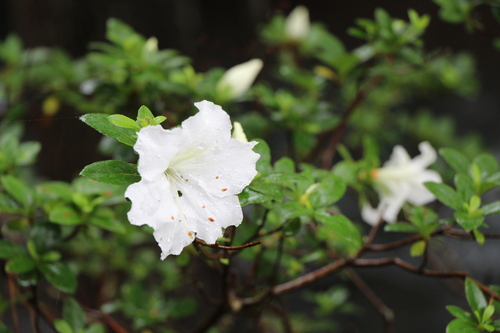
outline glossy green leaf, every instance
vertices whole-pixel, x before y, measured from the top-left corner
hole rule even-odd
[[[470,175],[463,173],[457,173],[454,178],[455,186],[460,197],[463,202],[469,201],[469,200],[472,196],[476,194],[476,192],[473,180],[470,176]]]
[[[481,207],[481,209],[484,215],[500,214],[500,201],[494,201],[496,202],[488,203]]]
[[[10,259],[21,255],[26,253],[26,251],[22,246],[18,245],[6,240],[0,240],[0,258],[5,259]]]
[[[424,185],[428,190],[436,196],[436,198],[444,204],[456,210],[460,210],[464,208],[463,203],[458,194],[449,186],[445,184],[429,182],[424,183]]]
[[[284,157],[275,162],[274,167],[274,171],[277,173],[294,173],[295,171],[295,165],[292,159],[288,157]]]
[[[77,287],[77,282],[75,274],[71,270],[67,265],[60,262],[56,262],[52,263],[45,263],[40,265],[40,270],[50,284],[62,291],[71,294],[75,292]]]
[[[270,196],[253,190],[251,188],[247,187],[238,195],[240,202],[241,206],[246,206],[250,204],[255,204],[268,202],[273,200],[273,197]]]
[[[466,156],[459,152],[453,149],[449,148],[443,148],[439,150],[440,154],[445,160],[455,171],[467,174],[469,171],[470,160]]]
[[[32,258],[31,258],[27,255],[21,255],[13,258],[8,261],[5,268],[8,273],[12,273],[16,274],[25,273],[31,271],[35,269],[35,264]]]
[[[477,324],[475,321],[471,320],[455,319],[448,324],[446,328],[446,333],[482,333],[482,331],[481,330],[477,328]]]
[[[148,123],[153,119],[155,118],[149,108],[143,105],[139,108],[138,113],[137,119],[143,119],[147,121]]]
[[[282,201],[283,195],[281,187],[278,186],[271,183],[269,183],[264,180],[262,181],[258,180],[254,182],[248,187],[253,191],[261,193],[270,197],[274,200],[280,202]]]
[[[109,122],[116,126],[124,128],[128,128],[133,130],[138,131],[140,130],[140,126],[132,119],[123,115],[119,114],[109,115],[108,118]]]
[[[105,161],[99,161],[86,166],[81,172],[80,175],[84,176],[90,179],[101,182],[116,185],[129,185],[140,181],[141,177],[137,170],[137,166],[126,162],[113,160],[109,160]]]
[[[60,205],[51,210],[49,214],[49,221],[63,225],[78,225],[82,223],[80,214],[70,207],[65,205]]]
[[[496,159],[490,154],[481,154],[474,158],[473,163],[478,166],[481,172],[481,178],[483,179],[493,174],[498,171],[498,163]]]
[[[467,300],[470,306],[473,311],[479,311],[485,308],[488,304],[485,297],[483,293],[476,283],[470,278],[466,278],[465,283],[465,291]]]
[[[318,238],[341,244],[349,254],[354,254],[360,249],[363,243],[362,240],[361,235],[358,229],[348,218],[341,214],[335,215],[319,214],[315,214],[315,218],[323,224],[319,227]]]
[[[92,114],[87,114],[80,117],[80,120],[93,128],[102,134],[115,139],[127,145],[132,146],[134,145],[137,137],[135,130],[119,127],[109,122],[107,114],[91,113]]]
[[[55,246],[60,242],[62,238],[61,233],[61,227],[57,224],[46,222],[39,222],[32,225],[30,232],[30,237],[35,245],[38,252],[43,253],[47,251]]]
[[[480,211],[478,211],[474,214],[470,214],[465,212],[456,212],[455,211],[454,216],[458,224],[460,224],[466,231],[470,231],[479,227],[483,225],[484,221],[484,217]]]
[[[459,319],[465,319],[463,320],[471,319],[472,317],[470,313],[465,311],[458,307],[457,306],[449,305],[450,306],[446,306],[446,309],[454,316]]]
[[[313,207],[317,208],[324,207],[328,206],[336,202],[341,198],[342,198],[346,190],[346,184],[341,178],[333,174],[323,179],[322,179],[318,186],[310,193],[309,197],[309,201]]]
[[[73,332],[78,332],[85,327],[87,320],[84,312],[78,302],[72,297],[68,297],[65,301],[63,307],[63,317],[65,321],[69,324]]]
[[[1,183],[5,189],[14,199],[25,207],[31,206],[33,199],[31,191],[22,181],[15,177],[11,175],[5,175],[0,178]]]

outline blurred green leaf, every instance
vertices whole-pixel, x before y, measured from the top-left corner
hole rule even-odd
[[[35,269],[35,264],[32,258],[25,254],[21,255],[20,255],[13,258],[8,261],[5,268],[8,273],[12,273],[16,274],[25,273],[31,271]]]
[[[340,243],[346,250],[350,254],[354,254],[360,249],[363,244],[360,232],[352,222],[348,218],[340,214],[336,215],[318,214],[314,214],[315,218],[323,224],[319,226],[318,237],[321,239]]]
[[[75,332],[71,329],[71,327],[65,320],[59,319],[55,319],[54,322],[54,326],[58,333],[73,333]]]
[[[384,225],[384,231],[389,232],[398,232],[411,233],[416,232],[418,231],[417,227],[411,224],[403,222],[395,222],[397,223],[392,223]]]
[[[25,207],[30,207],[33,201],[33,197],[31,191],[22,181],[15,177],[11,175],[5,175],[0,178],[1,185],[2,184],[7,192],[17,201]]]
[[[64,292],[72,294],[76,291],[77,286],[77,282],[75,274],[71,270],[67,265],[60,262],[55,262],[53,263],[44,263],[40,264],[39,268],[42,273],[50,284],[51,284],[58,289]]]
[[[68,297],[65,301],[63,307],[63,317],[65,321],[69,324],[73,332],[78,332],[85,327],[87,322],[85,314],[78,302],[72,297]]]
[[[465,291],[467,300],[470,306],[473,311],[478,311],[484,309],[488,304],[482,291],[472,279],[466,277],[465,284]]]
[[[88,222],[89,224],[114,232],[123,234],[125,232],[125,228],[121,222],[115,218],[115,214],[112,209],[102,207],[97,209],[91,217]]]
[[[346,183],[338,176],[332,174],[325,178],[321,180],[318,186],[310,193],[309,200],[313,207],[317,208],[324,207],[328,206],[336,202],[343,197],[346,190]]]
[[[466,156],[459,152],[453,149],[449,148],[443,148],[439,150],[440,155],[445,159],[448,164],[458,172],[462,173],[467,174],[469,173],[469,169],[470,161]]]
[[[60,205],[50,210],[49,219],[52,222],[64,225],[78,225],[83,222],[79,213],[72,208],[68,206],[64,205]]]
[[[429,191],[435,195],[437,199],[446,205],[456,210],[464,209],[463,201],[461,200],[459,196],[452,188],[445,184],[428,182],[425,182],[424,185]]]
[[[421,240],[412,244],[410,248],[410,255],[413,257],[418,257],[423,255],[427,246],[427,242],[425,240]]]
[[[5,259],[9,259],[22,255],[26,253],[26,251],[22,246],[18,245],[6,240],[0,240],[0,258]]]

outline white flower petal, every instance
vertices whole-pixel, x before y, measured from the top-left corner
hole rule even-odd
[[[196,229],[197,237],[209,243],[214,243],[218,238],[222,237],[222,229],[232,225],[236,226],[240,224],[243,218],[241,206],[237,196],[233,195],[227,196],[223,198],[216,197],[209,193],[196,182],[190,182],[178,183],[178,188],[182,193],[181,201],[183,212],[188,223],[190,230]]]
[[[152,181],[165,172],[172,160],[178,152],[179,142],[179,133],[180,129],[176,128],[168,131],[164,130],[159,124],[155,126],[148,126],[141,129],[138,133],[138,138],[134,146],[134,150],[141,156],[138,162],[138,170],[142,178]]]
[[[162,261],[169,255],[177,255],[181,253],[184,247],[185,247],[193,242],[195,238],[195,233],[188,231],[183,223],[175,222],[168,222],[164,223],[155,230],[153,234],[160,247],[162,251],[161,258]]]
[[[398,145],[393,148],[393,151],[388,161],[384,163],[384,167],[400,166],[403,165],[407,164],[411,159],[407,152],[402,146]]]
[[[411,162],[412,165],[418,168],[423,169],[424,169],[435,162],[437,158],[437,154],[434,148],[427,142],[421,142],[419,145],[419,149],[421,153],[421,154],[413,158]]]
[[[246,62],[235,66],[227,70],[221,78],[217,84],[216,89],[220,91],[229,90],[230,98],[235,99],[239,98],[246,92],[247,92],[255,80],[258,74],[263,67],[263,63],[261,59],[253,59]]]
[[[423,205],[433,201],[437,198],[422,184],[428,182],[432,182],[441,183],[442,181],[441,177],[436,171],[430,170],[423,170],[416,179],[414,179],[415,184],[413,186],[412,191],[408,195],[407,201],[415,205]]]
[[[310,26],[309,12],[307,8],[303,6],[298,6],[287,16],[285,23],[285,32],[288,37],[292,40],[301,40],[305,38],[309,32]]]

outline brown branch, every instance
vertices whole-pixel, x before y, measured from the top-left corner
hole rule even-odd
[[[359,90],[354,98],[347,107],[338,124],[331,130],[321,134],[316,145],[315,146],[304,160],[307,161],[312,161],[320,153],[328,138],[330,138],[328,145],[323,154],[322,161],[322,168],[327,169],[331,168],[332,161],[336,151],[336,148],[342,137],[349,119],[352,114],[365,98],[368,91],[376,86],[380,83],[381,76],[377,75],[370,80],[367,87]]]
[[[262,241],[258,241],[246,244],[239,246],[225,246],[221,245],[217,242],[214,244],[209,244],[197,238],[195,240],[196,243],[207,247],[225,250],[240,250],[251,247],[259,245],[263,242]]]
[[[15,300],[17,299],[18,293],[14,279],[14,275],[12,274],[7,274],[8,283],[9,289],[9,294],[11,305],[12,318],[14,326],[14,329],[15,333],[20,333],[18,315],[16,304]]]

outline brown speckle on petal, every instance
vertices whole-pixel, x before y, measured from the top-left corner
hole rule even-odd
[[[227,188],[224,188],[220,191],[224,192],[227,191]]]
[[[208,220],[212,222],[216,221],[211,217],[209,217]]]

